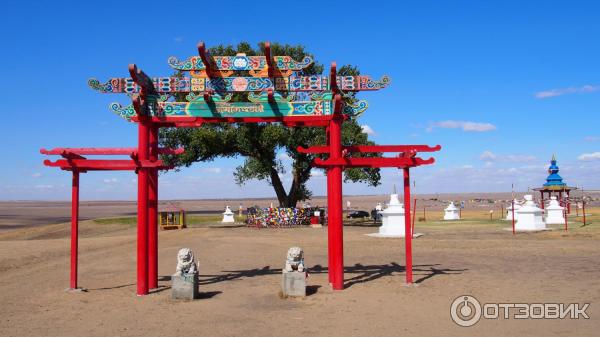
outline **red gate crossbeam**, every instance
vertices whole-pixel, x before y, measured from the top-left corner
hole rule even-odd
[[[125,170],[136,170],[140,168],[156,168],[160,170],[172,169],[172,166],[167,166],[160,160],[152,161],[138,159],[138,148],[56,148],[51,150],[41,149],[39,153],[49,155],[61,155],[64,159],[54,161],[44,160],[44,165],[51,167],[58,167],[64,170],[90,171]],[[132,159],[88,159],[82,155],[128,155]],[[185,150],[181,148],[175,149],[161,148],[157,150],[159,154],[181,154]]]
[[[325,160],[318,158],[314,159],[314,167],[323,168],[336,166],[353,167],[380,168],[399,168],[412,167],[431,164],[435,162],[435,158],[424,159],[416,157],[412,158],[399,157],[395,158],[367,157],[362,158],[344,158],[334,159],[330,158]]]
[[[426,145],[356,145],[352,146],[343,146],[342,149],[348,152],[369,153],[392,152],[435,152],[441,150],[441,146],[437,145],[433,147]],[[329,153],[329,146],[312,146],[308,148],[300,147],[296,149],[301,153],[310,154]]]
[[[293,127],[297,126],[316,127],[323,127],[328,126],[334,115],[324,115],[320,116],[292,116],[270,117],[217,117],[213,118],[201,117],[151,117],[147,119],[150,123],[164,127],[199,127],[204,124],[209,123],[270,123],[279,122],[286,126]],[[140,118],[134,115],[131,119],[132,122],[140,122]],[[345,120],[349,116],[343,116]]]
[[[42,149],[40,151],[41,154],[52,155],[60,155],[66,158],[66,156],[75,155],[83,156],[84,155],[121,155],[136,156],[138,152],[138,147],[127,147],[125,148],[55,148],[50,150]],[[184,150],[183,148],[174,149],[166,148],[158,148],[158,154],[171,155],[183,154]]]
[[[58,167],[62,169],[71,171],[75,170],[80,171],[96,171],[119,170],[130,170],[132,171],[141,168],[157,168],[161,170],[171,169],[173,167],[164,165],[162,161],[139,160],[137,161],[131,159],[115,160],[91,159],[61,159],[54,162],[50,160],[44,160],[44,165],[51,167]]]

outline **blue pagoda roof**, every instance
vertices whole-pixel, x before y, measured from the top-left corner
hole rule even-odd
[[[546,182],[542,185],[546,187],[553,186],[566,186],[566,183],[564,183],[562,177],[558,174],[559,170],[555,156],[553,155],[551,162],[551,164],[548,169],[549,176],[546,178]]]

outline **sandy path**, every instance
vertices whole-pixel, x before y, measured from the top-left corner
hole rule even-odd
[[[403,246],[400,240],[374,238],[363,235],[375,230],[367,227],[345,227],[346,291],[332,292],[327,284],[326,263],[326,229],[261,230],[214,228],[195,228],[160,233],[160,290],[146,297],[135,297],[135,230],[131,228],[81,240],[80,284],[90,290],[86,293],[75,294],[62,292],[68,283],[68,239],[57,239],[0,241],[0,336],[246,336],[399,336],[403,335],[450,336],[516,335],[595,336],[600,325],[600,300],[598,235],[549,233],[520,235],[516,238],[497,228],[451,230],[447,227],[422,229],[427,235],[415,241],[415,277],[420,284],[416,287],[404,287]],[[591,302],[588,320],[485,320],[470,328],[460,328],[450,320],[449,309],[451,301],[461,294],[470,294],[485,302]],[[168,276],[174,272],[176,251],[181,247],[191,247],[200,261],[202,299],[191,302],[171,302]],[[280,271],[287,248],[298,244],[305,249],[307,265],[313,270],[309,281],[313,294],[303,300],[278,298]]]

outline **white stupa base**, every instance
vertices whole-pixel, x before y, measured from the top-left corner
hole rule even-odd
[[[378,232],[379,233],[376,233],[364,234],[371,237],[386,238],[403,238],[405,237],[404,233],[402,234],[382,234]],[[425,235],[422,233],[413,233],[413,238],[416,238],[420,237]]]
[[[443,221],[451,221],[460,220],[460,218],[459,217],[455,217],[449,218],[444,217]]]
[[[551,219],[547,218],[545,221],[547,225],[556,224],[564,224],[565,222],[564,218],[562,219]]]
[[[536,231],[545,230],[547,229],[546,224],[545,222],[534,224],[529,224],[526,226],[519,226],[518,221],[515,225],[515,230],[518,231]]]
[[[536,232],[551,231],[555,229],[551,228],[547,228],[529,229],[521,229],[515,228],[515,232],[519,233],[520,231],[521,233],[528,232]],[[512,231],[512,228],[510,227],[508,228],[503,228],[503,230],[508,231]]]

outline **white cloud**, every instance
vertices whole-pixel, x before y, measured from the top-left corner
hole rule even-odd
[[[580,87],[574,87],[562,88],[552,89],[544,91],[538,92],[535,94],[535,98],[542,99],[560,96],[568,94],[579,93],[589,93],[594,92],[600,90],[600,86],[596,85],[584,85]]]
[[[374,130],[368,125],[364,124],[366,125],[361,125],[362,133],[364,133],[372,136],[376,134]]]
[[[427,131],[431,131],[436,128],[453,129],[461,129],[467,132],[484,132],[496,130],[496,126],[490,123],[483,123],[468,121],[463,121],[447,120],[445,121],[435,122],[430,125],[427,129]]]
[[[202,172],[208,173],[212,173],[217,174],[222,172],[222,169],[219,167],[207,167],[209,168],[204,168],[203,167]]]
[[[486,150],[480,155],[480,159],[486,163],[497,162],[518,162],[522,163],[527,162],[534,162],[537,158],[534,156],[528,155],[514,154],[502,155],[498,155],[488,150]]]
[[[311,170],[311,177],[324,177],[325,175],[324,170],[315,168],[314,168],[312,169]]]
[[[103,179],[103,182],[109,184],[118,182],[118,179],[113,177],[114,178]]]
[[[583,161],[587,161],[600,160],[600,152],[594,152],[592,153],[585,153],[579,156],[578,159],[578,160]]]
[[[42,176],[42,174],[38,172],[36,172],[31,175],[33,178],[37,178]]]
[[[38,184],[40,185],[35,185],[34,188],[37,189],[50,189],[54,188],[54,185],[46,184]]]
[[[584,140],[589,142],[600,141],[600,136],[586,136],[584,139]]]
[[[175,43],[179,43],[183,41],[183,37],[179,36],[175,37],[174,36],[173,40]]]
[[[493,153],[490,151],[485,151],[480,155],[480,159],[484,161],[491,161],[496,160],[497,156]]]

